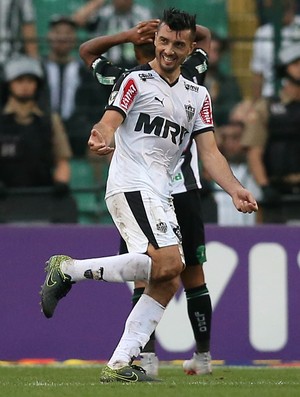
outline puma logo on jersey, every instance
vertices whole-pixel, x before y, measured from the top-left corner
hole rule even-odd
[[[161,100],[157,97],[154,98],[154,99],[159,102],[160,102],[162,106],[164,106],[164,102],[163,104],[164,98]]]

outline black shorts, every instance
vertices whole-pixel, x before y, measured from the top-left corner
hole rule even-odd
[[[178,193],[173,196],[176,215],[182,236],[182,244],[185,258],[186,266],[192,266],[202,264],[206,261],[205,242],[205,233],[202,214],[201,199],[201,194],[199,188],[182,193]]]

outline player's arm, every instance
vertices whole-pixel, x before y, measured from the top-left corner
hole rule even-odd
[[[91,151],[98,155],[107,155],[113,152],[113,140],[114,134],[117,129],[122,123],[124,119],[123,115],[117,111],[113,110],[107,110],[104,114],[100,121],[93,126],[90,137],[88,141],[88,145]]]
[[[111,48],[118,45],[130,42],[136,45],[138,45],[153,41],[155,30],[156,32],[159,21],[158,19],[141,22],[137,25],[129,30],[118,33],[111,35],[97,37],[87,41],[80,45],[79,52],[80,56],[88,67],[91,67],[94,61]]]
[[[83,27],[86,23],[90,17],[94,13],[101,7],[105,4],[105,0],[89,0],[88,2],[81,7],[77,9],[75,13],[72,15],[72,19],[76,22],[77,25]]]
[[[238,211],[245,213],[250,213],[258,210],[257,202],[249,191],[243,187],[234,175],[226,159],[218,149],[213,131],[209,131],[196,135],[195,139],[197,144],[198,152],[204,167],[214,181],[220,185],[232,198],[234,204]]]
[[[210,46],[211,40],[211,34],[210,30],[206,27],[201,25],[196,25],[196,47],[194,48],[198,49],[200,48],[203,50],[207,53],[209,53]]]
[[[192,53],[182,65],[181,68],[181,72],[184,77],[200,85],[203,85],[206,73],[208,66],[208,52],[210,48],[211,37],[211,33],[209,29],[205,27],[200,25],[196,25],[196,45],[194,50]]]

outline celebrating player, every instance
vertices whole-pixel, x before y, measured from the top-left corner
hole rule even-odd
[[[209,292],[206,286],[203,268],[203,264],[206,260],[204,227],[202,219],[199,170],[197,152],[195,141],[192,139],[184,151],[176,168],[173,178],[173,198],[175,210],[182,236],[182,242],[185,259],[186,267],[180,276],[186,294],[189,318],[192,326],[196,343],[196,351],[191,359],[184,362],[184,369],[186,373],[200,375],[212,373],[210,347],[210,343],[212,308]],[[80,48],[80,55],[88,67],[92,69],[94,76],[100,84],[102,92],[113,86],[116,81],[125,70],[113,64],[106,58],[102,56],[109,48],[129,42],[133,43],[139,64],[143,64],[152,60],[155,55],[155,49],[153,41],[160,20],[150,20],[139,23],[136,27],[129,30],[111,35],[94,38],[82,44]],[[210,31],[205,27],[196,24],[196,47],[192,53],[181,66],[181,73],[188,79],[202,85],[204,80],[208,62],[208,53],[210,42]],[[155,333],[153,333],[141,354],[141,364],[149,376],[157,376],[159,363],[158,358],[155,353]],[[132,301],[134,305],[144,292],[145,284],[140,281],[136,281]],[[119,254],[126,253],[127,249],[125,241],[121,239]]]
[[[110,281],[147,281],[147,287],[127,318],[123,334],[107,365],[102,371],[101,382],[120,381],[124,382],[153,381],[142,369],[131,364],[146,344],[163,315],[166,306],[179,287],[181,273],[185,266],[182,252],[180,231],[171,199],[172,187],[172,177],[182,153],[192,137],[196,140],[198,150],[205,167],[215,181],[230,195],[237,210],[250,213],[257,210],[257,204],[251,193],[245,189],[233,175],[226,160],[218,150],[214,136],[210,97],[206,89],[184,78],[181,74],[180,66],[195,47],[196,24],[195,17],[177,9],[170,9],[165,11],[155,37],[155,58],[149,63],[133,70],[119,79],[114,88],[104,115],[92,128],[89,144],[91,150],[99,155],[113,154],[107,182],[106,203],[115,223],[126,243],[130,253],[109,257],[76,260],[62,255],[51,257],[48,263],[46,280],[42,288],[42,310],[46,316],[51,317],[60,298],[68,293],[73,283],[87,278]],[[115,149],[111,144],[115,137]]]

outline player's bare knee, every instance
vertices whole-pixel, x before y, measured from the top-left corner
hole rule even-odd
[[[180,254],[177,246],[163,247],[165,248],[155,249],[151,246],[148,251],[148,253],[151,257],[152,261],[151,280],[161,282],[171,280],[178,276],[181,272],[183,270],[183,266]]]
[[[170,301],[177,291],[180,285],[180,277],[178,276],[170,280],[164,281],[160,281],[150,280],[150,282],[146,288],[145,291],[147,293],[163,305],[166,306],[168,303]]]
[[[163,262],[153,262],[152,264],[151,279],[157,282],[162,281],[160,282],[171,280],[179,276],[183,268],[183,264],[182,264],[181,260],[175,260],[174,258],[174,261],[168,262],[169,261]]]

